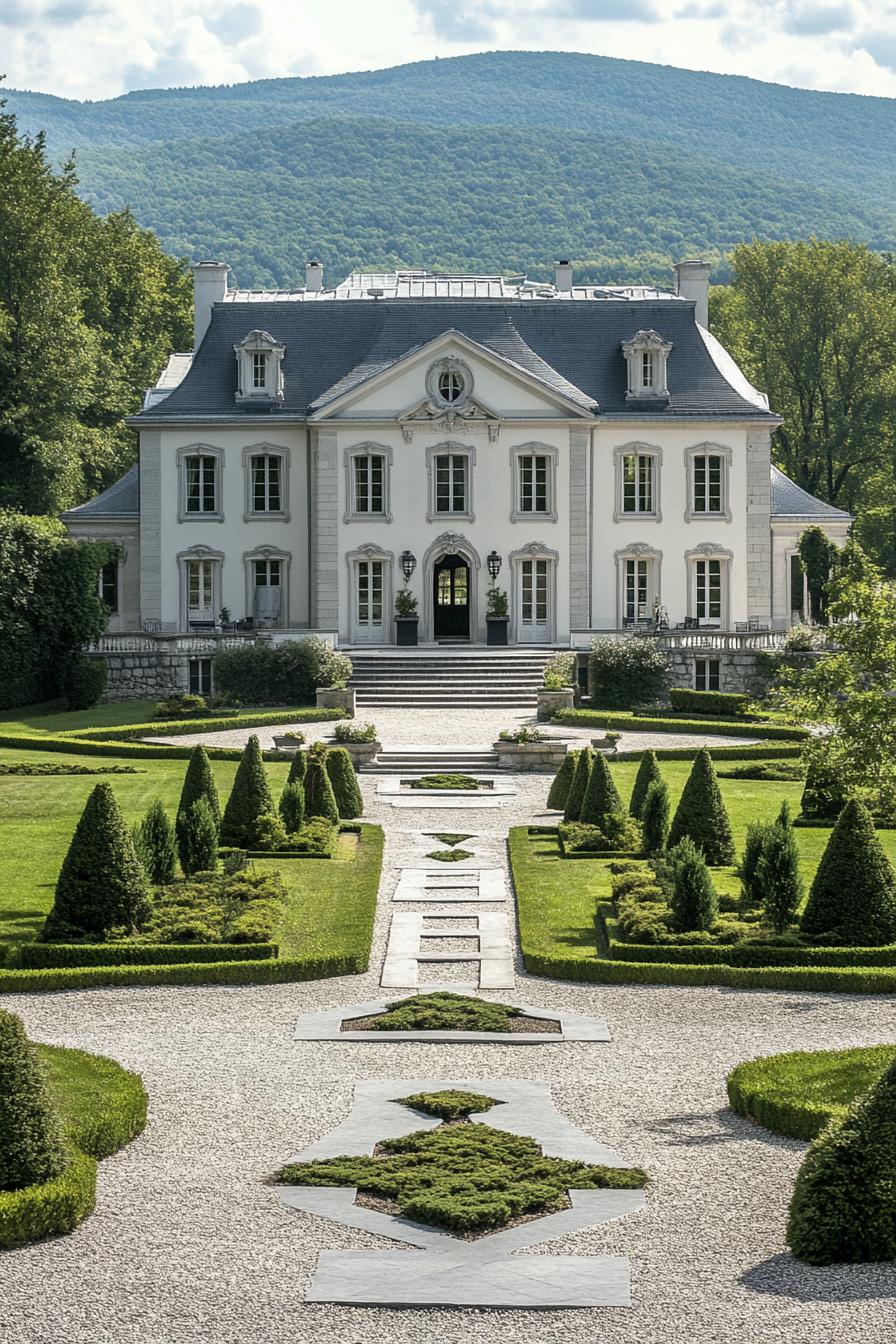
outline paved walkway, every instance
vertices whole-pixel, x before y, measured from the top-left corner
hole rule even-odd
[[[516,794],[491,811],[396,811],[376,793],[377,776],[361,777],[367,818],[386,827],[386,854],[370,971],[366,976],[283,986],[153,988],[7,997],[5,1005],[22,1014],[34,1038],[108,1054],[143,1074],[152,1102],[146,1135],[100,1167],[98,1210],[74,1235],[0,1256],[0,1299],[4,1304],[4,1344],[200,1344],[380,1344],[555,1344],[680,1344],[722,1344],[750,1340],[798,1344],[889,1344],[896,1305],[896,1265],[808,1268],[786,1254],[783,1237],[787,1200],[805,1145],[777,1138],[726,1110],[725,1073],[742,1059],[785,1050],[869,1044],[894,1039],[896,1013],[892,999],[787,993],[563,984],[525,976],[516,957],[517,986],[492,997],[602,1018],[611,1041],[531,1045],[296,1041],[298,1014],[381,998],[380,979],[392,910],[415,907],[391,901],[403,869],[425,867],[434,830],[472,832],[465,844],[483,868],[505,868],[508,825],[545,819],[546,776],[518,777]],[[564,1116],[651,1176],[645,1213],[566,1235],[520,1254],[624,1256],[632,1265],[633,1308],[543,1312],[341,1307],[304,1301],[320,1250],[396,1248],[383,1238],[284,1207],[265,1178],[294,1152],[320,1139],[350,1112],[354,1081],[422,1078],[541,1079]],[[505,913],[514,932],[513,901],[475,907]],[[570,943],[591,937],[591,929],[569,928]]]

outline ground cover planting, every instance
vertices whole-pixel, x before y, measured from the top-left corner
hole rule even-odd
[[[830,1051],[798,1051],[751,1060],[738,1065],[727,1077],[728,1102],[736,1112],[783,1136],[807,1140],[814,1139],[833,1120],[843,1119],[850,1105],[878,1081],[896,1058],[896,1044]]]
[[[426,857],[435,861],[448,863],[455,862],[459,862],[474,857],[473,852],[461,848],[451,849],[435,850],[427,853]]]
[[[371,1156],[341,1157],[288,1165],[276,1173],[276,1182],[288,1185],[353,1186],[360,1190],[359,1204],[375,1200],[373,1207],[466,1236],[486,1233],[525,1217],[536,1216],[567,1207],[569,1189],[638,1189],[647,1183],[646,1173],[638,1169],[611,1168],[544,1156],[535,1140],[494,1129],[483,1123],[472,1123],[466,1118],[495,1106],[494,1098],[476,1094],[447,1092],[403,1097],[402,1104],[446,1121],[435,1128],[380,1142]]]
[[[450,847],[457,845],[464,841],[474,838],[471,834],[463,833],[453,833],[442,832],[438,833],[429,833],[433,839],[440,841],[442,844]]]
[[[473,791],[490,787],[490,783],[459,773],[437,773],[402,782],[404,786],[416,790],[436,790]]]
[[[532,1032],[560,1031],[556,1021],[526,1017],[517,1009],[508,1005],[486,1001],[469,996],[440,991],[417,995],[395,1002],[384,1012],[372,1016],[343,1020],[342,1031],[366,1030],[375,1031],[426,1031],[439,1030],[510,1033],[523,1031]]]

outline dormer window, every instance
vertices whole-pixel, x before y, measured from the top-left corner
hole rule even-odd
[[[236,398],[237,402],[282,400],[283,395],[282,359],[286,348],[267,332],[255,329],[233,347],[237,360],[238,372]]]
[[[627,362],[628,378],[626,400],[668,400],[669,394],[667,383],[667,359],[673,345],[666,341],[654,330],[641,330],[621,346]]]

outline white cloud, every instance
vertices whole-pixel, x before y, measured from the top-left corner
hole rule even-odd
[[[896,97],[896,0],[375,0],[207,0],[4,0],[0,0],[0,43],[9,86],[81,98],[109,98],[132,88],[241,82],[252,78],[365,70],[486,49],[575,50],[819,88]]]

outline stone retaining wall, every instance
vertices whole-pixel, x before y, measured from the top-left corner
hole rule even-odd
[[[103,697],[104,702],[116,702],[139,698],[162,698],[174,692],[188,690],[189,680],[188,655],[159,652],[141,653],[88,653],[87,657],[104,659],[108,668],[107,688]]]

